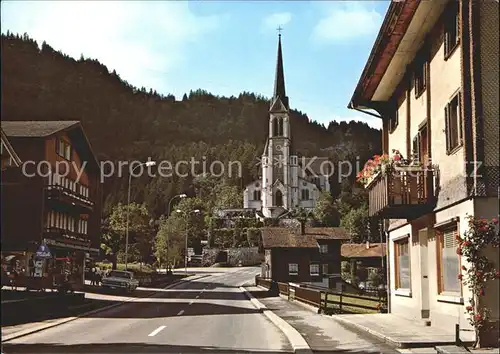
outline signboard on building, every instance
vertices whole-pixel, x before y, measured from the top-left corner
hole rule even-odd
[[[42,243],[36,252],[35,257],[39,259],[48,259],[52,258],[52,255],[49,248],[48,247],[45,243]]]

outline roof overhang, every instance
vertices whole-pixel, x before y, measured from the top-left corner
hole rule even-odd
[[[427,35],[438,20],[448,2],[454,0],[435,0],[429,1],[415,0],[396,1],[391,2],[376,40],[348,107],[350,109],[373,109],[378,102],[385,102],[390,99],[405,73],[407,65],[411,63],[417,52],[422,45]]]

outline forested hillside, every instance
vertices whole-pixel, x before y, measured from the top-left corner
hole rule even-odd
[[[244,169],[242,178],[227,180],[239,188],[257,176],[256,157],[261,155],[267,134],[269,102],[267,98],[251,93],[243,92],[237,97],[223,97],[201,90],[196,90],[186,94],[180,102],[171,95],[161,95],[152,90],[138,89],[121,79],[117,72],[109,72],[106,66],[95,60],[81,58],[77,60],[54,50],[47,42],[40,45],[27,36],[8,35],[1,36],[2,84],[1,120],[80,120],[99,159],[104,160],[128,160],[165,159],[173,162],[194,157],[199,159],[203,156],[223,161],[238,160],[242,162]],[[300,153],[309,156],[328,156],[335,160],[344,159],[354,160],[358,155],[362,163],[380,150],[380,132],[363,123],[355,122],[332,122],[326,127],[310,120],[304,112],[293,111],[291,121],[294,143]],[[136,202],[146,202],[150,212],[156,217],[164,212],[166,201],[174,194],[187,191],[196,192],[191,178],[155,179],[144,177],[134,183],[133,196]],[[127,175],[119,179],[108,179],[105,188],[106,206],[125,200]]]

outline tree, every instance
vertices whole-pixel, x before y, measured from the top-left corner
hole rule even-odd
[[[133,245],[137,248],[140,255],[140,261],[144,261],[151,253],[151,249],[153,238],[153,231],[150,222],[150,217],[148,212],[146,206],[142,204],[130,203],[129,206],[120,203],[113,207],[109,219],[109,230],[104,239],[106,248],[116,257],[119,250],[125,250],[127,221],[127,209],[129,212],[129,246]]]
[[[340,216],[336,208],[335,209],[334,201],[330,193],[324,190],[320,195],[316,203],[313,213],[315,218],[322,226],[329,227],[335,227],[339,226],[340,222]]]
[[[163,264],[174,266],[182,261],[183,257],[185,230],[183,220],[177,215],[174,214],[168,218],[162,218],[160,221],[160,225],[159,230],[155,238],[155,255],[161,268]]]
[[[341,226],[345,228],[350,233],[352,243],[364,243],[368,241],[374,243],[385,242],[385,236],[381,238],[378,220],[370,217],[368,211],[368,206],[365,204],[358,208],[351,209],[341,217]]]
[[[216,188],[216,192],[217,198],[215,204],[215,208],[221,209],[242,208],[242,194],[238,188],[238,187],[225,184],[224,185],[220,185]]]

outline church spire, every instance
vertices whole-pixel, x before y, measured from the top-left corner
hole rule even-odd
[[[278,35],[278,45],[277,60],[275,77],[275,81],[273,97],[273,103],[279,97],[281,101],[286,108],[289,109],[288,97],[286,96],[284,74],[282,53],[281,38],[281,27],[278,27],[279,34]]]

